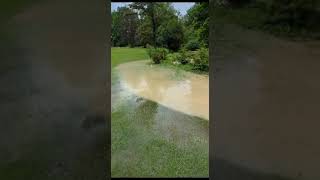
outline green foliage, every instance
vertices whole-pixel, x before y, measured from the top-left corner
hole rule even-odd
[[[208,38],[209,36],[209,5],[206,1],[202,3],[197,3],[191,8],[187,11],[187,15],[185,23],[186,23],[186,28],[189,29],[189,33],[188,31],[187,33],[190,38],[188,41],[192,39],[196,39],[198,41],[202,43],[207,47],[209,42]]]
[[[128,46],[133,47],[138,46],[142,46],[146,47],[146,44],[151,44],[155,47],[163,47],[176,52],[184,45],[184,43],[193,40],[197,41],[206,47],[208,46],[209,24],[209,14],[208,3],[197,3],[188,11],[187,15],[181,18],[178,12],[173,8],[172,3],[164,2],[133,2],[127,7],[121,7],[112,13],[112,40],[113,46]],[[193,49],[197,49],[200,47],[194,47]]]
[[[185,46],[186,49],[192,51],[194,51],[200,48],[201,47],[201,43],[199,41],[195,40],[190,40]]]
[[[123,46],[131,46],[131,47],[136,45],[136,40],[137,28],[139,23],[138,19],[138,15],[131,9],[127,7],[119,7],[116,11],[112,12],[112,26],[111,37],[113,45],[114,46],[118,46],[122,47]]]
[[[161,61],[165,60],[168,53],[169,53],[168,49],[164,48],[148,48],[148,54],[152,60],[155,64],[160,64],[161,62]]]
[[[139,45],[144,45],[142,46],[147,47],[146,45],[148,44],[150,44],[148,45],[153,44],[152,33],[152,27],[150,26],[150,22],[147,20],[140,20],[141,22],[137,30],[137,41]]]
[[[196,52],[193,57],[194,59],[193,68],[194,70],[207,71],[209,70],[209,53],[208,49],[204,48],[202,48]]]
[[[176,13],[177,13],[171,5],[170,3],[142,2],[135,2],[131,4],[130,5],[131,8],[137,10],[140,16],[142,21],[142,27],[138,28],[144,32],[140,33],[139,36],[143,41],[145,43],[149,43],[153,45],[153,46],[157,46],[156,45],[158,34],[158,30],[161,25],[171,19],[176,17]]]
[[[186,50],[185,49],[181,49],[179,52],[178,61],[179,62],[184,65],[185,64],[189,63],[188,62],[188,55]]]
[[[180,62],[179,60],[181,55],[179,54],[181,53],[176,53],[178,52],[174,53],[171,53],[166,56],[166,60],[171,63]]]
[[[158,37],[157,39],[158,45],[165,47],[171,50],[176,51],[181,47],[183,41],[184,35],[183,27],[182,23],[176,18],[172,18],[174,19],[171,19],[161,25],[158,30]]]

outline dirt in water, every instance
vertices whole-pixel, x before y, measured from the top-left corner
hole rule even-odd
[[[179,70],[179,71],[150,64],[149,61],[137,61],[119,65],[116,69],[118,71],[120,78],[120,84],[127,90],[139,96],[156,102],[162,105],[192,116],[197,116],[209,120],[209,80],[208,76],[191,73]]]

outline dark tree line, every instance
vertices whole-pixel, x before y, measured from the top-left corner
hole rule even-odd
[[[209,18],[208,3],[196,3],[192,8],[188,10],[187,14],[183,17],[174,9],[171,3],[157,3],[135,2],[126,7],[121,7],[112,13],[112,42],[113,46],[145,46],[150,45],[154,47],[160,47],[167,48],[173,51],[177,51],[183,47],[192,44],[195,46],[207,46],[208,42],[209,26]]]

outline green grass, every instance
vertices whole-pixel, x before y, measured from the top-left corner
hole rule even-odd
[[[200,131],[208,129],[208,121],[195,117],[185,115],[160,106],[156,103],[148,100],[144,100],[141,104],[137,106],[133,105],[129,102],[119,110],[112,113],[112,176],[117,177],[204,177],[208,176],[208,139],[196,133],[196,130],[185,128],[190,126],[182,126],[186,123],[194,123],[194,128]],[[167,116],[157,117],[157,112],[161,108]],[[179,137],[179,133],[184,128],[184,136]],[[176,123],[176,127],[170,128],[169,124]],[[183,145],[177,145],[182,141],[188,141]],[[164,138],[167,134],[171,134],[169,138]],[[162,125],[157,124],[158,121],[163,122]],[[163,131],[168,131],[166,134]],[[164,124],[169,126],[164,126]]]
[[[122,63],[131,62],[129,61],[144,60],[149,59],[149,57],[145,48],[125,48],[113,47],[111,50],[111,60],[112,68]]]

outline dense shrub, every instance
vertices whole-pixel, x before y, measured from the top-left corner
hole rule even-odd
[[[171,63],[174,64],[178,63],[177,62],[183,65],[185,65],[187,64],[191,66],[193,70],[200,71],[208,71],[209,69],[209,53],[208,48],[200,48],[199,50],[195,51],[186,51],[185,49],[181,49],[178,53],[171,53],[166,56],[166,60]]]
[[[171,53],[166,56],[166,60],[170,62],[171,63],[181,62],[179,60],[181,55],[179,54],[181,53]]]
[[[167,55],[169,51],[165,48],[148,48],[147,53],[148,51],[148,54],[152,60],[155,64],[160,64],[161,62],[161,61],[165,60]]]
[[[196,52],[193,56],[194,60],[193,67],[194,70],[207,71],[209,70],[209,52],[207,48],[202,48]]]
[[[199,49],[201,47],[201,43],[199,41],[195,40],[190,40],[185,46],[186,49],[192,51]]]
[[[179,52],[179,55],[177,60],[182,64],[187,64],[188,62],[187,51],[185,49],[181,49]]]

